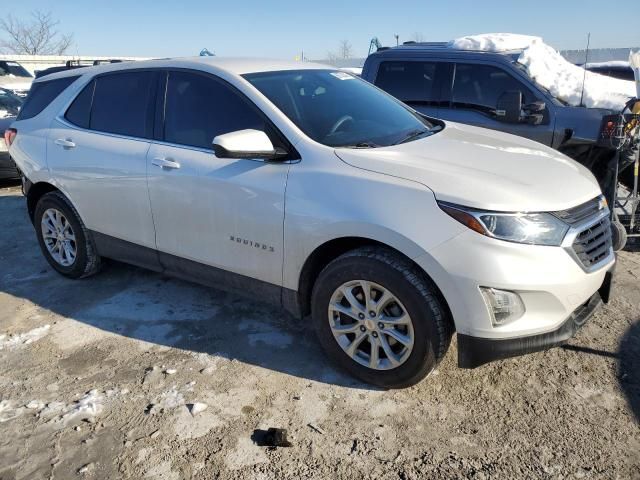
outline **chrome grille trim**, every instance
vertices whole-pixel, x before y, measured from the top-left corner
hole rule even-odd
[[[604,259],[612,246],[611,233],[611,226],[608,218],[604,218],[600,221],[578,234],[573,244],[574,251],[584,266],[588,268]]]
[[[552,212],[553,215],[570,225],[578,225],[594,217],[603,210],[602,196],[598,196],[584,203],[569,209]]]
[[[586,272],[592,272],[599,269],[613,261],[615,257],[612,246],[612,239],[610,217],[610,212],[608,208],[604,208],[577,224],[572,225],[562,244],[563,247]]]

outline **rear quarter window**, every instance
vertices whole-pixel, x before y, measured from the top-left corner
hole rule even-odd
[[[66,120],[75,125],[83,128],[88,129],[90,125],[90,116],[95,86],[95,80],[92,80],[81,92],[74,100],[65,115]]]
[[[34,83],[31,88],[24,104],[16,120],[24,120],[32,118],[40,113],[72,83],[80,76],[71,76],[58,79]]]

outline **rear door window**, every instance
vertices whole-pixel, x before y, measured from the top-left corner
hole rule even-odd
[[[58,79],[34,83],[30,90],[26,100],[16,120],[25,120],[34,117],[40,113],[64,90],[80,76],[70,76]]]
[[[239,130],[247,129],[268,130],[265,120],[250,103],[237,92],[226,84],[211,77],[192,72],[178,71],[170,71],[167,84],[164,126],[164,140],[172,143],[210,149],[214,138],[219,135]]]
[[[89,129],[104,132],[142,138],[151,138],[153,129],[153,110],[155,95],[156,73],[151,71],[126,72],[126,71],[96,77],[89,123]]]
[[[435,104],[439,99],[439,88],[437,88],[436,75],[437,63],[433,62],[407,61],[390,61],[381,63],[374,84],[407,104]]]
[[[488,113],[493,112],[496,108],[498,99],[504,92],[516,90],[521,92],[523,96],[523,103],[527,104],[536,100],[530,90],[510,74],[498,67],[480,64],[456,64],[451,99],[454,107],[476,109]]]

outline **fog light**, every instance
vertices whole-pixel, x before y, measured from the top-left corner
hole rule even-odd
[[[485,287],[480,287],[484,299],[492,318],[492,322],[493,326],[501,326],[516,320],[521,317],[525,312],[525,307],[519,295],[514,292]]]

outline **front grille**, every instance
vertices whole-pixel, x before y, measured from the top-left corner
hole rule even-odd
[[[612,247],[611,232],[611,227],[608,215],[578,234],[573,243],[572,247],[576,255],[585,268],[589,269],[607,257]]]
[[[595,197],[595,198],[575,207],[565,210],[553,212],[554,215],[570,225],[574,225],[582,223],[585,220],[598,214],[603,208],[602,197]]]

